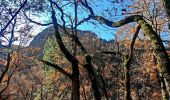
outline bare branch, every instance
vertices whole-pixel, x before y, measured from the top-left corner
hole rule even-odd
[[[48,23],[44,23],[46,24],[38,22],[33,20],[26,15],[26,13],[24,13],[24,15],[26,18],[26,19],[32,23],[42,26],[47,26],[52,24],[52,22]]]
[[[57,3],[51,0],[48,0],[53,4],[54,4],[61,13],[61,17],[60,17],[63,22],[63,26],[65,29],[65,23],[66,23],[64,19],[64,13],[62,8],[60,7],[59,6]]]
[[[93,9],[88,5],[87,0],[84,0],[84,2],[81,0],[80,1],[80,2],[83,6],[89,10],[91,15],[94,15]]]
[[[57,20],[55,16],[55,11],[54,10],[50,13],[52,13],[52,17],[50,18],[52,18],[55,31],[55,34],[57,42],[61,50],[64,54],[67,59],[71,62],[74,63],[79,61],[73,56],[71,54],[66,48],[64,44],[63,43],[62,39],[59,32],[58,27]]]
[[[5,69],[2,73],[0,77],[0,83],[2,83],[4,77],[8,70],[10,66],[10,63],[11,59],[10,54],[8,54],[7,59],[7,64]]]
[[[54,68],[63,74],[67,77],[71,79],[72,79],[72,75],[67,72],[58,65],[57,64],[53,64],[47,61],[43,60],[38,60],[41,62],[45,64],[46,65],[48,65]]]
[[[170,28],[170,0],[162,0],[163,5],[165,9],[165,11],[167,15],[169,22],[169,30]]]
[[[14,18],[18,15],[22,8],[24,8],[25,4],[26,6],[27,0],[25,0],[23,4],[21,6],[17,11],[7,23],[4,28],[2,28],[1,32],[0,30],[0,35],[3,35],[3,33],[10,24]]]
[[[143,16],[139,15],[137,15],[129,16],[119,21],[115,22],[110,21],[100,16],[97,16],[91,15],[91,19],[92,17],[95,21],[96,20],[102,24],[104,24],[110,27],[113,27],[114,28],[122,26],[129,23],[133,22],[137,21],[136,22],[140,19],[143,19]]]

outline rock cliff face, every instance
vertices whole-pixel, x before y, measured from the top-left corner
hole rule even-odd
[[[107,46],[112,45],[115,43],[112,41],[107,41],[103,39],[99,39],[96,34],[89,31],[84,31],[78,30],[78,36],[80,40],[87,50],[90,51],[95,48],[96,48],[103,46]],[[39,56],[42,57],[43,55],[43,47],[45,43],[48,38],[48,37],[53,36],[54,36],[54,28],[51,26],[45,29],[33,38],[33,39],[30,43],[29,47],[37,48],[38,46],[40,49],[40,51]],[[64,33],[63,35],[62,33],[63,33],[61,29],[59,30],[62,36],[65,37]],[[70,30],[68,29],[68,31],[72,31]],[[105,48],[107,47],[102,47]]]
[[[29,46],[32,47],[42,47],[47,39],[48,37],[53,35],[54,31],[53,27],[49,27],[45,29],[41,32],[37,34],[39,35],[37,35],[35,36],[32,41],[31,41]]]
[[[45,42],[49,36],[54,36],[54,28],[51,26],[45,29],[33,38],[33,40],[31,41],[29,46],[32,47],[39,47],[43,46]],[[93,38],[97,38],[97,36],[93,33],[89,31],[84,31],[78,30],[78,37],[80,38],[87,37],[87,35],[90,39],[90,37]],[[62,35],[62,31],[60,28],[59,30],[61,33]],[[107,40],[102,40],[102,39],[100,40],[105,41]],[[69,31],[71,31],[70,29]]]

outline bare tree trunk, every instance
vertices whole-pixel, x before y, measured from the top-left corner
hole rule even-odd
[[[100,94],[98,82],[96,76],[96,75],[92,66],[91,62],[91,58],[88,54],[88,56],[86,56],[86,60],[87,64],[85,65],[84,66],[85,69],[87,70],[88,74],[89,77],[91,82],[93,91],[94,91],[94,95],[96,100],[101,100],[101,95]]]
[[[78,63],[74,63],[76,64],[72,65],[73,67],[72,72],[73,70],[72,75],[72,100],[80,100],[80,94],[79,90],[80,86],[79,77],[79,72]]]
[[[125,100],[131,100],[131,94],[130,96],[131,93],[130,88],[131,90],[130,85],[130,63],[132,62],[133,52],[135,42],[138,35],[139,31],[141,27],[139,26],[137,26],[137,28],[131,43],[130,46],[130,50],[129,54],[125,56],[124,66],[125,68]]]
[[[164,82],[165,87],[166,85],[166,90],[168,93],[169,96],[170,94],[170,67],[169,69],[170,65],[170,60],[167,53],[165,48],[160,37],[158,35],[152,28],[143,18],[142,16],[138,15],[130,16],[121,20],[117,22],[113,22],[106,19],[100,16],[96,16],[92,15],[91,17],[96,20],[102,23],[102,24],[106,24],[107,26],[114,27],[119,27],[132,22],[137,22],[141,27],[141,28],[146,36],[151,40],[152,46],[153,47],[155,56],[156,56],[159,69],[159,73],[163,74],[162,75],[163,80]]]
[[[125,81],[124,85],[125,89],[125,93],[124,98],[126,100],[131,100],[131,94],[130,96],[131,93],[130,88],[131,90],[130,83],[130,65],[131,59],[130,54],[125,55],[125,56],[124,60],[125,58],[124,63],[124,67]],[[130,58],[130,59],[129,60],[129,58]]]
[[[51,17],[52,19],[55,31],[56,42],[58,43],[60,49],[63,53],[68,61],[72,64],[72,96],[71,100],[80,100],[80,94],[79,87],[80,89],[79,76],[79,72],[78,63],[79,63],[77,59],[67,50],[63,42],[58,29],[57,20],[55,16],[55,10],[54,12],[53,7],[51,7],[52,9],[52,17]]]

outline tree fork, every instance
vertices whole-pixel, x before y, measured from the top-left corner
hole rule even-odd
[[[100,16],[97,16],[91,15],[91,19],[92,18],[95,20],[99,21],[101,23],[106,25],[110,27],[119,27],[132,22],[137,22],[141,27],[141,28],[146,36],[151,40],[152,46],[153,47],[155,56],[156,56],[159,67],[159,73],[161,73],[164,81],[165,81],[166,91],[167,89],[169,96],[170,94],[170,87],[169,89],[170,83],[170,60],[167,53],[165,48],[160,37],[158,35],[152,28],[143,18],[143,17],[139,15],[135,15],[127,17],[117,22],[113,22],[106,19]]]
[[[79,88],[80,90],[79,74],[79,70],[78,65],[79,61],[67,50],[62,40],[60,33],[58,29],[58,25],[57,20],[55,16],[55,12],[52,6],[52,2],[51,4],[52,11],[51,12],[52,16],[51,17],[55,31],[55,35],[56,41],[58,44],[60,49],[63,53],[66,58],[72,65],[72,93],[71,100],[80,100],[80,92]]]
[[[125,57],[124,65],[125,71],[125,100],[131,100],[131,96],[130,93],[131,95],[130,86],[130,71],[129,73],[130,69],[130,63],[132,62],[133,52],[135,42],[138,35],[139,31],[141,27],[139,26],[137,26],[137,28],[131,43],[130,46],[130,50],[129,55],[128,53]]]

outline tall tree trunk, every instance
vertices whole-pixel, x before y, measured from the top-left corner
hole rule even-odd
[[[55,11],[53,9],[52,7],[52,13],[51,11],[52,15],[51,17],[52,19],[55,31],[56,42],[58,43],[60,49],[63,53],[66,58],[72,65],[72,96],[71,100],[80,100],[80,94],[79,87],[80,89],[79,76],[79,71],[78,64],[79,62],[76,57],[73,56],[66,48],[62,40],[60,33],[59,33],[57,20],[55,16]]]
[[[89,78],[90,78],[90,82],[91,82],[94,95],[95,99],[97,100],[101,100],[101,94],[100,94],[98,82],[96,77],[95,70],[94,70],[92,65],[91,62],[91,58],[89,54],[88,54],[86,50],[83,46],[79,40],[77,36],[77,30],[76,30],[78,25],[79,25],[84,22],[90,19],[90,16],[88,16],[88,17],[84,19],[79,22],[77,22],[77,0],[74,0],[75,8],[75,21],[76,19],[75,24],[75,29],[74,27],[76,34],[75,36],[73,35],[66,34],[72,37],[77,45],[80,47],[82,53],[83,53],[85,59],[86,65],[85,63],[83,67],[87,70]],[[85,2],[84,0],[85,4],[81,1],[83,0],[80,0],[79,2],[84,5],[87,5],[87,1],[85,0]],[[90,8],[91,7],[87,8],[90,9]],[[64,13],[62,12],[61,12],[62,14]],[[92,12],[92,9],[91,10]]]
[[[141,26],[141,27],[144,32],[150,39],[152,43],[152,45],[154,49],[154,55],[155,55],[157,59],[157,63],[158,63],[157,65],[159,69],[160,77],[162,78],[162,82],[161,82],[164,89],[166,93],[164,93],[162,94],[168,94],[168,96],[166,95],[165,99],[166,98],[168,100],[168,98],[170,95],[170,70],[169,66],[170,68],[170,61],[168,55],[164,46],[161,39],[157,34],[147,22],[142,19],[143,20],[139,20],[138,22]]]
[[[85,49],[82,45],[80,41],[79,41],[77,36],[72,36],[71,34],[72,39],[73,37],[75,41],[78,46],[80,46],[81,49],[83,54],[84,54],[84,56],[86,60],[86,64],[84,66],[88,73],[92,86],[93,92],[94,90],[94,95],[96,100],[101,100],[101,97],[98,84],[97,79],[95,75],[95,73],[91,63],[91,58],[87,53]],[[62,40],[58,30],[57,21],[56,17],[55,16],[55,10],[54,12],[52,5],[51,7],[53,11],[52,12],[52,17],[53,23],[55,30],[55,35],[56,39],[61,51],[62,51],[67,59],[68,60],[73,64],[71,65],[75,65],[76,64],[74,63],[79,61],[74,56],[70,54],[68,50],[67,50],[62,42]],[[74,73],[75,75],[74,70],[77,70],[73,68],[76,66],[72,66],[72,69],[74,69],[72,74],[74,75]],[[74,78],[78,78],[77,75],[77,73],[74,77]],[[79,89],[78,88],[76,93],[79,93]],[[79,79],[77,79],[78,84],[79,83]],[[54,3],[51,0],[49,1],[52,3]],[[66,33],[68,32],[64,29],[64,30]],[[73,80],[73,84],[75,81],[77,80]],[[73,88],[77,88],[75,85]],[[78,99],[79,98],[75,99],[78,100]]]
[[[130,88],[130,76],[129,69],[130,71],[130,66],[127,66],[128,60],[129,60],[126,56],[125,58],[125,62],[124,60],[125,66],[124,65],[125,71],[124,69],[125,73],[124,71],[125,75],[125,87],[124,85],[125,89],[125,95],[124,99],[127,100],[131,100],[131,98],[130,93],[131,95]],[[127,56],[128,56],[128,55],[127,54]]]
[[[88,76],[90,79],[92,86],[92,87],[94,94],[95,100],[101,100],[101,95],[100,94],[98,82],[96,76],[96,75],[92,66],[91,62],[91,58],[88,54],[88,56],[86,56],[86,63],[88,63],[84,65],[84,67],[87,71],[88,72]]]
[[[130,46],[130,51],[128,55],[125,55],[124,68],[125,66],[125,100],[131,100],[131,94],[130,96],[131,93],[130,88],[131,90],[130,85],[130,63],[132,62],[133,52],[135,42],[138,35],[139,31],[141,27],[139,26],[137,26],[137,28],[131,43]]]
[[[93,59],[89,56],[91,55],[88,55],[88,54],[85,48],[84,48],[82,44],[79,40],[77,36],[75,35],[76,36],[72,36],[70,37],[74,38],[75,42],[79,47],[80,45],[80,48],[82,52],[85,59],[86,63],[83,67],[87,70],[88,74],[88,76],[90,80],[92,87],[94,96],[96,100],[101,100],[101,93],[100,95],[98,80],[96,76],[95,71],[93,68],[91,59]]]
[[[108,94],[107,93],[106,84],[102,75],[100,73],[99,78],[100,76],[102,84],[103,86],[102,87],[106,100],[109,100]]]
[[[170,60],[167,53],[165,48],[160,37],[159,36],[152,28],[143,18],[142,16],[138,15],[130,16],[123,19],[117,22],[113,22],[106,19],[102,17],[98,16],[96,16],[92,15],[91,17],[96,20],[102,23],[102,24],[106,24],[107,26],[114,27],[119,27],[132,22],[137,22],[141,27],[141,28],[146,36],[151,40],[152,46],[153,47],[155,56],[156,56],[159,69],[159,73],[163,74],[162,75],[163,80],[166,87],[166,91],[168,92],[168,95],[170,95],[170,67],[169,69],[170,65]]]
[[[72,72],[73,70],[72,75],[72,96],[71,100],[80,100],[80,95],[79,90],[80,86],[79,77],[79,72],[78,63],[76,63],[72,65],[72,69],[73,67]]]
[[[160,83],[162,95],[162,100],[170,100],[168,99],[169,97],[166,87],[165,82],[161,73],[160,74]]]

